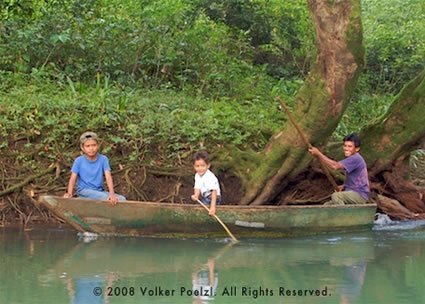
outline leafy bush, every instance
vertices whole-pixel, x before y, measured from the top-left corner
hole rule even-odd
[[[241,100],[262,97],[267,98],[271,89],[283,77],[300,75],[308,70],[309,64],[305,54],[312,49],[312,36],[309,31],[307,7],[302,0],[288,2],[274,1],[186,1],[182,0],[144,1],[129,0],[125,1],[76,0],[70,1],[33,1],[20,5],[15,1],[7,0],[0,5],[0,14],[5,18],[0,30],[0,69],[21,73],[42,72],[62,82],[68,77],[74,81],[93,82],[98,72],[126,85],[141,86],[151,89],[167,88],[193,90],[195,94],[216,98],[224,96]]]
[[[0,125],[1,149],[5,152],[12,153],[16,151],[29,163],[42,159],[61,160],[68,164],[78,152],[78,137],[83,131],[90,130],[98,132],[105,142],[104,151],[112,151],[128,162],[146,159],[162,159],[171,162],[186,158],[194,149],[205,147],[211,150],[231,144],[244,148],[262,149],[268,139],[282,124],[282,116],[276,115],[276,105],[273,100],[263,100],[241,103],[233,99],[212,100],[166,90],[141,91],[110,82],[107,78],[99,78],[96,86],[92,87],[80,82],[73,82],[69,79],[67,83],[49,82],[37,75],[13,75],[17,86],[11,83],[11,75],[2,74],[0,80],[7,78],[0,88]],[[18,85],[25,81],[25,86]]]
[[[66,143],[83,129],[100,127],[114,132],[116,145],[130,147],[131,138],[143,138],[143,144],[133,145],[135,152],[143,154],[156,144],[169,156],[204,142],[215,144],[231,143],[244,146],[262,147],[281,119],[272,100],[277,95],[292,97],[301,85],[314,57],[314,34],[305,0],[284,1],[276,0],[231,1],[217,0],[142,0],[119,0],[23,1],[5,0],[0,3],[0,60],[2,105],[7,105],[6,116],[2,118],[2,131],[7,138],[16,132],[15,137],[26,136],[31,141],[40,137],[36,134],[51,128],[51,138],[65,138]],[[389,0],[381,1],[363,0],[364,39],[367,51],[367,65],[358,85],[355,96],[336,133],[356,130],[375,117],[390,103],[395,92],[424,67],[425,57],[425,8],[420,0]],[[205,121],[209,127],[205,130],[196,127]],[[48,116],[44,124],[40,112]],[[27,121],[10,118],[26,117]],[[151,109],[142,116],[141,110]],[[58,118],[50,117],[57,112]]]
[[[389,94],[385,95],[371,95],[363,94],[357,96],[350,104],[344,114],[337,128],[334,133],[333,137],[339,140],[344,137],[344,136],[353,132],[358,132],[368,124],[371,124],[385,114],[394,99],[394,95]]]
[[[367,70],[364,76],[369,84],[369,90],[376,92],[383,93],[387,92],[394,93],[399,91],[403,85],[409,81],[421,71],[425,68],[425,6],[422,0],[391,0],[384,1],[362,0],[363,7],[362,18],[364,33],[364,41],[367,53]]]
[[[355,93],[334,135],[339,140],[346,134],[359,131],[367,124],[372,123],[384,114],[402,87],[424,69],[425,55],[425,8],[423,1],[417,0],[400,1],[402,0],[384,1],[362,0],[362,18],[367,60],[365,71],[361,76],[356,88]]]

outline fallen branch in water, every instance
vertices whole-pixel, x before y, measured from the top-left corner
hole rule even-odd
[[[415,213],[408,209],[399,202],[397,200],[381,195],[377,195],[377,200],[376,200],[378,207],[392,218],[397,220],[412,219],[419,219],[423,217],[418,213]]]

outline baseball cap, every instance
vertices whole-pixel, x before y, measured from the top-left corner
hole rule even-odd
[[[89,131],[85,132],[80,136],[80,143],[81,145],[85,143],[87,140],[92,139],[97,141],[98,142],[99,142],[99,138],[96,133]]]

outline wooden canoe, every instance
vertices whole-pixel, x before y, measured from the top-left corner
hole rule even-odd
[[[179,204],[131,201],[120,202],[115,207],[106,202],[77,198],[66,198],[51,196],[41,196],[38,201],[48,209],[79,231],[91,232],[104,235],[150,236],[159,237],[219,237],[227,235],[214,218],[210,217],[202,206],[193,204]],[[225,205],[217,207],[217,214],[233,233],[237,237],[282,237],[296,235],[309,235],[337,231],[351,231],[361,229],[370,229],[373,223],[376,208],[375,204],[360,205],[330,206],[319,205],[305,206],[247,206]]]

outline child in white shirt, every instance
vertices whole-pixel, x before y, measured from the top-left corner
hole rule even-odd
[[[216,205],[221,203],[221,193],[219,183],[217,177],[209,170],[210,166],[209,154],[205,151],[199,151],[194,154],[193,159],[193,165],[196,172],[195,177],[194,194],[191,196],[192,200],[199,200],[204,203],[210,205],[210,215],[215,215],[216,209]]]

